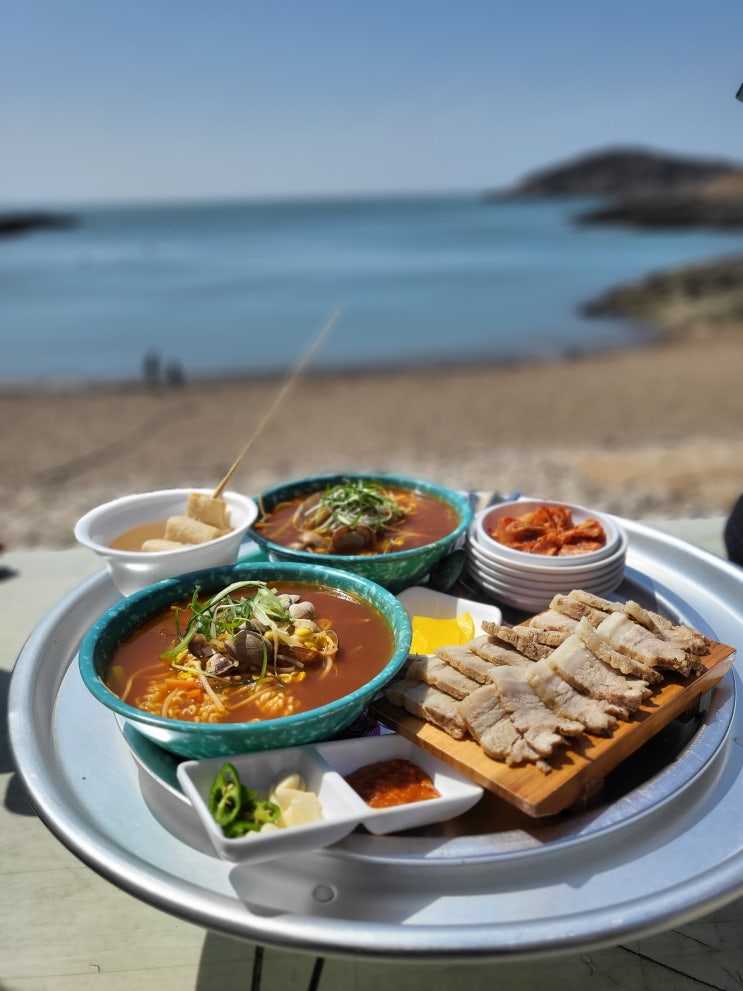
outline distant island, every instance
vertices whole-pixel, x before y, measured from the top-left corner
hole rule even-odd
[[[0,237],[6,237],[17,236],[41,229],[65,229],[76,226],[77,220],[70,215],[45,212],[19,212],[13,213],[0,214]]]
[[[519,199],[541,197],[600,197],[608,201],[575,216],[576,222],[582,224],[615,223],[647,228],[680,227],[736,228],[743,226],[743,163],[693,157],[634,148],[615,148],[589,153],[562,164],[533,173],[508,189],[486,194],[491,199]]]

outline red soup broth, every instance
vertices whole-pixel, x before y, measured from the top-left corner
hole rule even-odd
[[[351,595],[322,586],[299,582],[274,582],[270,587],[281,593],[296,593],[315,604],[318,618],[329,619],[340,640],[331,670],[322,676],[308,665],[306,678],[289,683],[275,694],[291,696],[294,713],[310,710],[348,695],[375,677],[388,663],[394,652],[394,639],[391,627],[382,614],[368,603]],[[119,644],[111,659],[105,680],[108,687],[121,697],[124,691],[127,704],[152,711],[141,701],[151,690],[154,682],[173,683],[179,673],[159,656],[177,641],[175,609],[167,608],[137,629]],[[224,714],[217,722],[241,722],[272,718],[264,709],[250,705],[240,707],[239,715]],[[190,616],[189,601],[182,601],[179,622],[182,632]],[[287,711],[276,711],[273,716],[287,715]],[[224,693],[228,695],[234,690],[228,687]]]
[[[421,547],[441,539],[454,531],[459,523],[458,515],[452,507],[437,497],[406,489],[390,487],[388,491],[395,497],[401,497],[407,510],[404,520],[384,529],[384,535],[395,537],[394,552]],[[308,493],[301,497],[279,504],[260,519],[256,525],[263,537],[283,546],[290,546],[297,542],[301,529],[294,524],[293,518],[298,508],[312,493]]]

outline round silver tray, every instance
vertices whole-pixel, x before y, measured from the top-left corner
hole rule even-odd
[[[613,944],[681,924],[735,898],[743,889],[743,839],[736,825],[743,815],[742,718],[735,705],[736,670],[729,672],[706,707],[670,747],[674,759],[643,770],[633,788],[619,787],[613,799],[588,812],[539,823],[514,822],[490,796],[472,815],[441,828],[392,837],[372,837],[359,831],[332,849],[250,867],[224,863],[215,856],[190,807],[172,784],[168,767],[139,749],[110,713],[89,697],[77,673],[76,652],[86,629],[118,596],[103,572],[72,591],[39,625],[20,654],[11,685],[9,723],[12,747],[26,787],[44,821],[76,855],[114,883],[155,906],[196,923],[260,943],[316,952],[398,958],[515,957]],[[674,538],[625,521],[630,538],[626,594],[642,598],[735,648],[743,639],[743,623],[736,609],[743,590],[743,571]]]

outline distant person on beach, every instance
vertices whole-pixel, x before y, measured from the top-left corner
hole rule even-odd
[[[185,377],[181,363],[177,360],[173,360],[166,365],[165,374],[165,380],[167,385],[171,387],[181,387],[185,381]]]
[[[743,566],[743,495],[740,495],[725,524],[724,531],[724,541],[729,560],[738,565]]]
[[[145,384],[150,387],[156,387],[160,382],[161,361],[159,354],[155,351],[149,351],[145,353],[142,363],[142,373]]]

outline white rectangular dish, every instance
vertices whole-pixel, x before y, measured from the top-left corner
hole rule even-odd
[[[223,859],[238,862],[257,862],[332,845],[361,825],[375,836],[410,829],[453,818],[471,808],[482,797],[483,789],[438,759],[397,734],[387,733],[382,735],[194,761],[185,761],[178,765],[177,775],[184,792],[192,804],[216,851]],[[267,832],[252,832],[236,838],[227,837],[210,812],[209,799],[212,783],[227,761],[233,765],[243,785],[260,792],[267,791],[276,780],[288,774],[298,773],[303,779],[307,790],[317,795],[324,815],[321,821],[287,827]],[[366,804],[343,778],[352,771],[366,765],[397,758],[406,759],[417,765],[430,776],[440,797],[384,808],[374,808]]]
[[[466,614],[470,615],[474,624],[474,635],[479,637],[483,632],[481,624],[485,620],[495,623],[502,622],[502,612],[497,606],[454,596],[422,586],[412,586],[397,595],[398,601],[403,605],[412,621],[414,616],[422,616],[435,620],[454,620]]]

